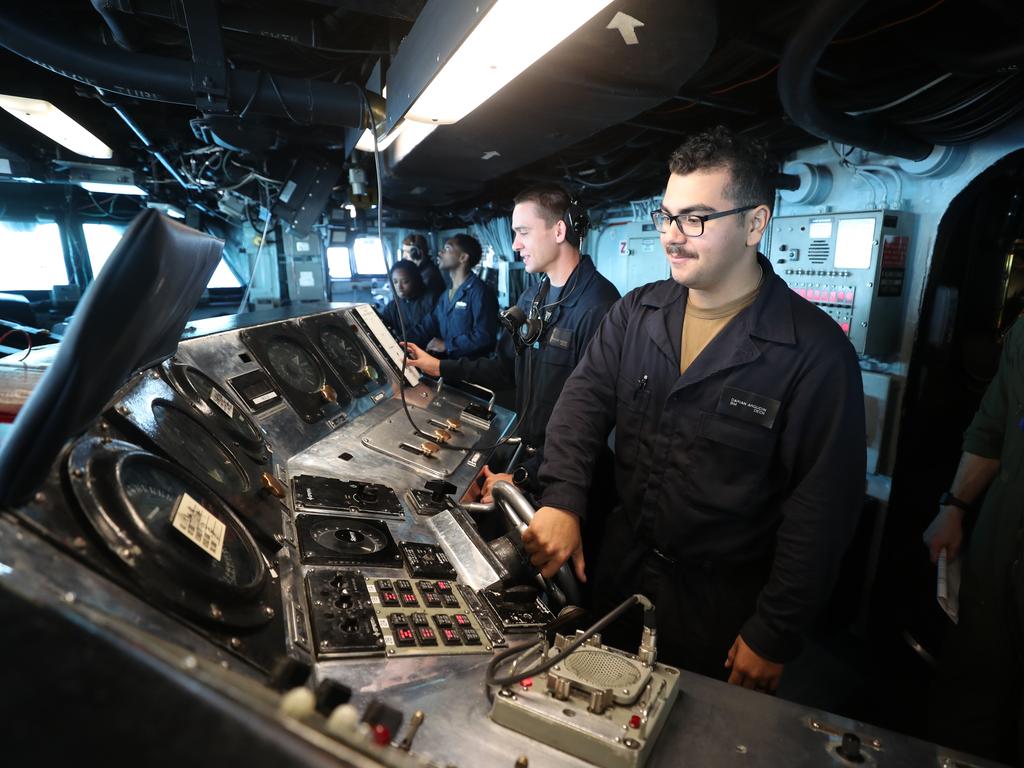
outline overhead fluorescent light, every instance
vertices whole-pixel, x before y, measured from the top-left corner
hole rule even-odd
[[[96,193],[135,195],[143,196],[148,195],[147,191],[136,185],[132,184],[81,181],[77,183],[85,190]]]
[[[55,179],[80,186],[87,191],[106,194],[149,195],[148,191],[136,184],[134,172],[130,168],[97,164],[60,161],[55,161],[54,166],[58,173],[66,172],[66,179]]]
[[[404,120],[400,120],[386,136],[378,139],[376,147],[379,152],[385,151],[398,137],[403,131],[406,124]],[[366,152],[374,152],[374,141],[371,129],[366,128],[355,146],[355,149]]]
[[[409,109],[405,116],[407,120],[439,124],[449,124],[459,121],[610,4],[609,0],[497,0]]]
[[[160,211],[170,217],[177,219],[185,219],[185,213],[179,208],[173,205],[167,203],[150,201],[146,203],[147,207]]]
[[[400,162],[428,136],[437,128],[437,124],[431,124],[407,121],[405,130],[396,139],[390,161],[396,164]]]
[[[76,154],[98,159],[108,159],[112,157],[112,150],[93,134],[53,104],[44,100],[5,95],[0,95],[0,107],[23,122]]]

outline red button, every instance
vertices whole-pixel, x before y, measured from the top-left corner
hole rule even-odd
[[[630,717],[629,723],[629,727],[634,729],[638,729],[641,724],[641,719],[639,715],[635,714]]]
[[[384,724],[378,724],[373,727],[373,740],[378,745],[385,746],[391,743],[391,735],[389,730]]]
[[[521,681],[521,685],[523,689],[528,689],[532,687],[533,681],[531,677],[527,677]]]

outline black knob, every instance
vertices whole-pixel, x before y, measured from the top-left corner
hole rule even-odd
[[[842,736],[842,743],[838,750],[837,750],[841,757],[851,762],[858,763],[863,762],[864,759],[861,753],[861,740],[856,734],[847,732]]]
[[[276,690],[283,692],[305,684],[313,668],[307,663],[287,656],[281,656],[273,664],[268,679],[269,685]]]
[[[327,717],[337,706],[347,703],[351,699],[352,691],[348,686],[326,677],[317,684],[315,694],[317,711]]]
[[[447,495],[453,494],[457,490],[455,485],[447,481],[434,479],[436,480],[428,480],[425,484],[425,489],[431,491],[431,499],[436,502],[442,502]]]

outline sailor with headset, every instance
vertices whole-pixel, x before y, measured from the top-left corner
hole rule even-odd
[[[501,320],[507,331],[500,339],[496,353],[487,358],[439,360],[410,342],[407,346],[410,364],[430,375],[472,382],[495,390],[516,383],[516,412],[521,416],[517,430],[524,446],[511,473],[495,473],[485,468],[482,501],[490,501],[490,489],[497,480],[511,481],[533,494],[540,490],[535,481],[542,457],[546,424],[566,380],[572,372],[605,314],[620,297],[614,285],[598,272],[589,256],[580,254],[580,244],[589,223],[585,212],[559,184],[543,184],[528,188],[516,196],[511,225],[515,234],[512,248],[521,256],[527,272],[544,274],[544,280],[523,292],[516,305],[503,312]]]

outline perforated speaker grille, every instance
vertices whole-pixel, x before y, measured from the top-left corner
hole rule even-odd
[[[623,688],[635,684],[641,678],[638,669],[627,660],[617,655],[597,649],[593,650],[578,650],[565,661],[565,667],[582,681],[586,681],[594,686],[608,688]]]

